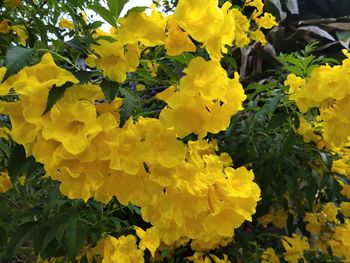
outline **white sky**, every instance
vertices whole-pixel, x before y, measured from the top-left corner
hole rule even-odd
[[[121,16],[124,16],[129,9],[136,6],[151,6],[152,2],[152,0],[130,0],[124,7],[123,12],[122,10]]]
[[[145,6],[150,7],[152,3],[152,0],[129,0],[129,1],[124,7],[121,13],[120,17],[123,17],[127,12],[130,9],[137,6]],[[86,10],[86,13],[89,18],[93,13],[93,17],[100,21],[104,21],[100,16],[95,14],[94,12],[90,10]],[[101,29],[107,32],[108,32],[111,26],[106,22],[101,26]]]

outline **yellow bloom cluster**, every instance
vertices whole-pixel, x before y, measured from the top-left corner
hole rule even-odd
[[[280,228],[284,228],[287,226],[287,222],[288,216],[285,210],[283,209],[277,209],[271,208],[268,214],[265,215],[259,218],[258,217],[258,222],[264,226],[265,228],[271,223],[277,227]]]
[[[304,252],[309,250],[310,248],[308,241],[306,237],[302,237],[296,234],[293,234],[292,237],[284,236],[282,238],[282,243],[285,250],[284,257],[285,260],[289,263],[298,263],[299,259],[304,259]]]
[[[238,111],[242,109],[242,103],[246,97],[242,86],[239,82],[239,76],[237,72],[234,79],[229,79],[226,72],[217,61],[205,61],[202,57],[197,57],[191,61],[188,67],[183,72],[187,74],[180,81],[178,91],[173,86],[157,96],[166,102],[168,106],[161,111],[160,118],[161,122],[168,127],[174,127],[176,134],[182,138],[192,133],[194,133],[203,138],[208,132],[215,133],[225,130],[228,126],[230,121],[230,117]]]
[[[261,263],[280,263],[280,261],[273,248],[269,247],[264,251],[264,253],[262,255],[261,260],[262,258]]]
[[[168,16],[156,10],[154,6],[150,16],[143,12],[131,12],[125,17],[119,18],[119,27],[116,29],[112,28],[109,41],[98,39],[102,31],[96,34],[98,45],[92,45],[92,49],[94,53],[89,56],[86,62],[89,66],[101,68],[104,75],[114,81],[121,82],[125,80],[127,72],[134,72],[139,63],[140,50],[148,47],[163,46],[166,50],[167,55],[172,56],[180,55],[184,52],[192,52],[196,51],[196,47],[190,37],[203,45],[212,60],[220,60],[223,54],[228,52],[227,46],[233,46],[242,47],[248,45],[252,39],[266,45],[266,40],[261,28],[270,28],[277,25],[274,17],[268,13],[263,13],[263,4],[247,3],[258,10],[254,16],[255,23],[259,26],[257,30],[250,30],[251,25],[249,20],[238,8],[232,8],[232,4],[228,2],[224,3],[221,9],[218,6],[218,0],[209,0],[204,4],[199,1],[180,0],[175,10],[174,14]],[[102,35],[109,35],[103,32]],[[65,25],[66,28],[71,25]],[[113,38],[115,41],[110,42]]]
[[[8,174],[9,173],[4,172],[0,172],[0,193],[4,193],[8,191],[8,190],[12,188],[12,185],[11,180]]]
[[[334,254],[337,256],[343,257],[346,260],[343,262],[349,262],[350,260],[350,234],[349,236],[350,230],[350,223],[349,219],[347,219],[344,224],[336,227],[335,230],[335,234],[334,232],[333,238],[330,242],[330,245],[332,249]]]
[[[232,237],[234,229],[240,226],[244,220],[250,220],[260,196],[260,188],[253,182],[254,174],[243,167],[235,169],[231,167],[232,161],[228,154],[224,153],[218,155],[216,142],[202,139],[185,143],[178,139],[192,132],[203,136],[208,132],[216,133],[227,128],[231,115],[241,108],[241,104],[245,96],[236,76],[234,80],[228,79],[225,72],[217,62],[194,59],[185,71],[187,75],[180,81],[180,89],[167,99],[169,107],[163,110],[174,111],[178,109],[171,96],[187,96],[189,101],[186,106],[188,113],[183,114],[186,118],[198,111],[207,111],[196,127],[179,119],[161,116],[160,120],[156,118],[140,118],[135,122],[130,118],[121,128],[119,124],[119,109],[123,102],[119,97],[110,103],[104,102],[104,95],[99,86],[91,84],[79,84],[77,79],[69,72],[58,67],[54,62],[50,54],[45,54],[39,64],[26,67],[0,85],[0,95],[5,95],[13,90],[19,99],[13,102],[0,101],[0,112],[9,115],[13,127],[10,134],[14,141],[24,146],[28,156],[33,155],[37,161],[43,163],[48,176],[61,182],[60,190],[70,198],[81,198],[87,201],[91,196],[106,204],[115,195],[122,204],[126,205],[130,202],[140,207],[143,219],[154,226],[143,233],[139,231],[142,249],[149,249],[153,255],[161,240],[165,245],[171,245],[181,239],[193,240],[192,246],[202,249],[211,248]],[[49,111],[45,112],[50,89],[54,86],[58,89],[68,82],[73,85],[66,89],[64,95]],[[201,101],[203,108],[197,109],[196,99]],[[181,127],[187,128],[185,134]]]
[[[322,136],[328,148],[337,147],[345,145],[349,140],[350,133],[348,128],[350,123],[349,108],[350,97],[349,80],[343,76],[350,75],[350,56],[345,50],[344,52],[348,57],[343,61],[342,65],[332,67],[328,65],[317,67],[312,72],[310,78],[304,79],[293,74],[289,75],[284,85],[290,85],[289,93],[290,99],[295,101],[302,114],[311,108],[315,107],[319,108],[320,113],[317,120],[322,126]]]
[[[350,240],[348,237],[349,230],[350,202],[343,202],[337,207],[332,201],[321,206],[316,212],[312,213],[306,213],[304,220],[306,223],[307,221],[306,230],[311,233],[313,248],[318,251],[323,251],[321,252],[326,253],[328,248],[331,248],[336,256],[343,257],[347,263],[350,259],[350,254],[347,252],[350,245]],[[337,219],[337,216],[340,211],[344,217],[345,223]]]
[[[222,259],[213,254],[206,254],[199,252],[195,252],[193,256],[185,258],[191,262],[196,263],[229,263],[231,262],[226,254],[223,254],[223,258]]]
[[[10,27],[9,22],[7,19],[3,19],[1,20],[0,21],[0,33],[2,33],[6,34],[10,32],[12,30],[17,36],[21,45],[25,46],[28,38],[28,33],[26,27],[22,25],[15,25],[11,26]]]
[[[136,242],[137,241],[136,237],[132,235],[122,236],[118,238],[112,237],[113,236],[108,236],[98,241],[97,246],[90,251],[89,252],[91,260],[92,261],[88,261],[93,263],[92,258],[103,258],[102,262],[105,263],[123,262],[128,263],[143,263],[144,261],[143,255],[143,251],[138,248]]]

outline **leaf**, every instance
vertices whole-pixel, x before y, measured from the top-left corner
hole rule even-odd
[[[122,88],[120,91],[123,97],[123,104],[121,108],[121,124],[125,123],[126,121],[129,117],[134,115],[138,106],[140,99],[136,93],[129,90],[130,89]]]
[[[23,242],[29,238],[34,231],[38,223],[33,221],[34,222],[28,222],[23,224],[18,227],[12,235],[9,243],[7,247],[7,254],[9,255],[13,255],[18,248]]]
[[[338,39],[341,44],[341,45],[347,49],[349,49],[350,39],[350,31],[336,31],[336,34]]]
[[[7,72],[5,78],[5,79],[10,76],[16,73],[23,68],[28,65],[32,62],[32,57],[34,53],[34,49],[28,49],[20,47],[9,47],[7,51],[5,58],[5,65],[7,68]]]
[[[289,116],[287,113],[278,113],[274,115],[273,116],[269,122],[267,127],[266,130],[268,132],[269,132],[281,127],[287,120]]]
[[[68,252],[68,254],[69,258],[73,261],[78,253],[83,244],[84,241],[86,236],[86,229],[83,224],[79,221],[79,217],[75,217],[77,218],[72,219],[66,229],[65,234],[65,242]]]
[[[303,27],[299,27],[300,30],[304,30],[308,31],[325,38],[330,40],[332,41],[336,41],[333,36],[328,33],[328,32],[324,30],[319,27],[315,26],[305,26]]]
[[[8,166],[8,172],[12,182],[16,182],[18,178],[19,177],[23,175],[29,175],[33,173],[38,167],[38,165],[35,160],[34,157],[30,156],[31,157],[26,157],[25,148],[21,145],[16,145],[12,151],[9,159]]]
[[[46,108],[43,114],[44,115],[51,110],[54,105],[64,96],[65,90],[73,85],[73,83],[72,82],[68,82],[63,85],[58,87],[55,85],[51,88],[48,95],[48,99],[47,103]]]
[[[114,27],[117,27],[116,20],[112,13],[107,9],[105,7],[98,5],[89,5],[88,8],[92,10],[102,17],[104,20]]]
[[[74,72],[70,72],[79,80],[80,83],[88,83],[92,80],[91,79],[93,73],[88,71],[72,71]]]
[[[287,0],[286,5],[288,9],[291,13],[292,14],[299,14],[299,12],[298,1],[296,0]]]
[[[150,7],[144,6],[138,6],[134,7],[128,10],[127,15],[126,13],[125,17],[129,15],[129,14],[133,12],[138,12],[136,13],[141,12],[142,12],[149,8]]]
[[[103,79],[102,84],[101,82],[100,86],[105,96],[109,103],[110,102],[114,100],[114,98],[115,98],[120,86],[119,85],[117,82],[112,81],[105,79]]]
[[[123,9],[125,5],[129,0],[107,0],[107,4],[109,8],[109,11],[113,14],[116,19],[119,18],[120,14]]]

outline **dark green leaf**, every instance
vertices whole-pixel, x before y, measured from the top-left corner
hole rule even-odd
[[[7,72],[5,78],[6,78],[16,73],[23,68],[28,65],[32,62],[32,57],[34,53],[34,49],[28,49],[20,47],[9,47],[7,51],[5,59],[5,65],[7,68]]]
[[[48,99],[47,103],[46,108],[43,114],[44,115],[51,110],[54,105],[64,96],[65,90],[73,85],[73,83],[72,82],[68,82],[61,86],[57,87],[56,85],[53,86],[49,92]]]
[[[80,249],[81,248],[86,237],[86,230],[83,224],[80,222],[78,217],[70,221],[70,222],[66,229],[65,234],[65,240],[66,246],[68,250],[68,255],[71,260],[74,260]]]
[[[16,145],[12,151],[11,154],[8,164],[8,172],[12,182],[16,182],[18,178],[19,177],[25,175],[29,175],[33,173],[38,167],[38,165],[35,161],[35,160],[32,156],[28,157],[26,157],[26,155],[24,147],[20,145]]]
[[[116,82],[105,79],[103,79],[102,84],[101,82],[100,86],[106,98],[109,102],[113,101],[116,96],[117,93],[119,89],[119,84]]]
[[[17,249],[23,242],[29,238],[34,231],[38,223],[36,222],[28,222],[19,226],[12,235],[9,243],[7,249],[7,254],[9,255],[13,255]]]
[[[120,91],[123,97],[123,104],[121,110],[121,123],[123,124],[129,117],[134,115],[139,103],[140,99],[136,93],[129,90],[125,88],[121,88]]]

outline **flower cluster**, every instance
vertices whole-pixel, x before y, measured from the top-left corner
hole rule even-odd
[[[198,127],[191,126],[185,133],[179,128],[191,124],[183,123],[183,119],[167,118],[161,113],[160,119],[140,117],[136,122],[130,118],[121,128],[119,122],[119,109],[123,103],[120,97],[109,103],[104,100],[104,95],[99,86],[91,84],[79,84],[77,79],[69,72],[56,66],[50,54],[45,54],[39,64],[25,68],[2,83],[0,89],[2,96],[12,92],[18,96],[18,100],[11,102],[0,101],[1,112],[10,115],[12,126],[10,134],[14,141],[24,146],[27,155],[33,155],[37,161],[43,163],[48,176],[61,182],[60,190],[70,198],[81,198],[87,201],[91,196],[106,204],[115,195],[122,204],[126,205],[130,202],[140,207],[143,219],[153,225],[152,233],[168,246],[183,238],[191,240],[194,248],[212,248],[224,240],[233,236],[233,230],[241,225],[244,220],[250,220],[260,196],[260,188],[253,182],[254,174],[243,167],[234,169],[229,155],[225,153],[218,155],[215,141],[204,140],[190,141],[186,144],[178,139],[192,132],[197,133],[203,137],[208,131],[216,133],[227,128],[230,116],[240,109],[244,94],[237,78],[233,80],[228,79],[225,72],[217,62],[207,62],[199,58],[193,60],[186,71],[187,75],[180,82],[180,90],[169,96],[167,100],[170,108],[163,109],[170,111],[178,109],[176,104],[170,103],[172,96],[186,94],[188,99],[195,98],[202,99],[203,107],[198,109],[196,104],[185,105],[188,110],[187,117],[197,111],[207,111],[208,121],[202,118],[203,122],[197,121]],[[63,97],[46,113],[46,107],[49,93],[52,88],[60,89],[67,82],[72,84],[66,90]],[[216,116],[220,110],[227,111],[224,116]],[[224,122],[219,120],[216,125],[215,118],[225,118]],[[216,71],[209,75],[207,69]],[[155,247],[149,249],[154,253]]]
[[[319,115],[316,120],[321,128],[322,136],[327,148],[330,148],[342,146],[346,144],[350,135],[348,127],[350,122],[349,111],[349,106],[350,92],[348,80],[345,76],[349,75],[350,56],[345,50],[344,52],[347,56],[342,65],[332,66],[326,65],[313,69],[310,78],[304,79],[293,74],[290,74],[284,84],[290,86],[289,93],[290,99],[295,101],[298,107],[303,114],[312,108],[319,108]]]
[[[164,46],[167,55],[172,56],[180,55],[185,52],[195,52],[197,48],[193,40],[202,44],[212,60],[218,61],[228,51],[227,47],[233,46],[242,47],[247,46],[252,40],[260,42],[265,45],[267,42],[261,28],[268,29],[278,24],[275,19],[270,13],[263,13],[263,4],[261,0],[257,1],[247,0],[246,6],[254,8],[253,19],[256,25],[256,29],[251,29],[250,20],[238,8],[233,8],[231,3],[225,2],[221,8],[218,7],[218,0],[210,0],[204,5],[199,1],[180,0],[173,15],[166,16],[154,8],[149,16],[144,12],[131,12],[125,17],[119,19],[120,26],[116,29],[112,27],[110,35],[98,29],[95,35],[97,44],[92,45],[93,54],[89,55],[86,63],[92,67],[97,67],[103,71],[103,75],[114,81],[121,82],[125,80],[127,72],[134,72],[138,65],[141,51],[149,47]],[[108,36],[108,41],[102,38]]]

